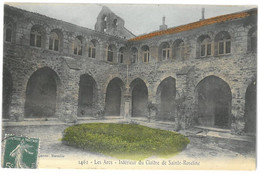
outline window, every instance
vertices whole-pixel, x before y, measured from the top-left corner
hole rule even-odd
[[[124,49],[123,47],[119,49],[118,59],[118,63],[123,63],[124,61],[124,57],[125,47]]]
[[[12,22],[6,18],[4,20],[4,25],[5,31],[4,29],[5,35],[5,41],[10,42],[12,41],[12,37],[13,27]]]
[[[89,48],[88,57],[95,58],[96,58],[96,45],[94,41],[91,41]]]
[[[256,27],[254,27],[250,29],[248,35],[248,51],[255,52],[257,51],[257,31]]]
[[[116,49],[114,45],[109,45],[108,49],[107,50],[107,61],[113,62],[115,49]]]
[[[131,50],[131,62],[133,63],[137,63],[138,61],[138,51],[134,46]]]
[[[200,47],[200,57],[203,57],[210,56],[212,51],[211,50],[211,42],[209,38],[206,38],[201,42]]]
[[[256,52],[257,48],[257,36],[256,31],[252,33],[251,38],[251,51]]]
[[[148,63],[150,58],[149,47],[147,46],[143,46],[142,48],[143,62]]]
[[[184,43],[183,41],[179,39],[180,40],[175,41],[174,46],[174,55],[173,55],[175,59],[182,60],[185,58],[185,48]]]
[[[117,19],[114,19],[113,23],[113,27],[116,28],[118,25]]]
[[[12,38],[12,30],[9,28],[6,29],[6,34],[5,41],[10,42],[11,42]]]
[[[216,39],[217,49],[218,51],[217,50],[218,55],[230,54],[231,52],[231,38],[228,32],[221,32],[217,34]]]
[[[107,16],[105,15],[104,14],[102,24],[103,32],[106,32],[107,28]]]
[[[119,60],[118,61],[119,63],[123,63],[123,59],[124,57],[123,53],[120,52],[119,55]]]
[[[74,47],[73,51],[75,55],[82,55],[82,38],[78,36],[77,38],[76,36],[74,43]]]
[[[33,46],[38,47],[42,47],[43,43],[42,45],[43,39],[43,33],[39,26],[35,26],[37,27],[33,27],[31,30],[30,37],[30,45]]]
[[[56,32],[51,32],[49,40],[49,50],[59,51],[59,38]]]
[[[161,55],[161,60],[168,60],[170,57],[170,45],[166,42],[165,42],[161,44],[159,48],[161,50],[159,54],[161,54],[160,57]]]

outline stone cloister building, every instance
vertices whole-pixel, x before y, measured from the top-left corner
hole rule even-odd
[[[204,19],[185,25],[169,28],[164,23],[160,26],[160,30],[139,36],[136,36],[124,27],[124,20],[104,6],[97,18],[95,30],[86,28],[38,14],[5,5],[4,10],[3,88],[3,122],[15,122],[45,120],[57,120],[70,123],[86,119],[110,119],[119,118],[138,121],[149,121],[172,124],[176,130],[199,126],[227,129],[236,134],[254,134],[256,130],[256,76],[257,8],[246,11]]]

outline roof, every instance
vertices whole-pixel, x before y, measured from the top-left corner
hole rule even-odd
[[[250,10],[237,13],[235,13],[214,17],[207,19],[184,25],[183,25],[176,27],[170,28],[166,30],[151,32],[151,33],[135,37],[136,38],[129,39],[129,41],[136,41],[148,39],[158,36],[164,35],[173,34],[177,33],[194,29],[198,28],[212,24],[219,23],[231,20],[248,17],[249,16],[258,14],[257,13],[257,9],[255,8]]]

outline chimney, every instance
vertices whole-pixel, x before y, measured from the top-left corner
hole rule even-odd
[[[166,30],[167,29],[167,25],[165,23],[165,16],[163,16],[162,21],[162,25],[159,26],[159,30]]]
[[[204,20],[205,18],[205,8],[202,8],[202,16],[200,20]]]

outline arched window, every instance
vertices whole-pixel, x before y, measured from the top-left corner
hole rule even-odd
[[[131,50],[131,62],[133,63],[137,63],[138,61],[138,52],[137,48],[133,47]]]
[[[248,51],[255,52],[256,52],[257,48],[257,30],[255,26],[254,28],[250,29],[248,35]]]
[[[82,37],[78,36],[77,36],[74,41],[74,45],[73,43],[74,48],[73,48],[75,56],[76,55],[82,55],[82,45],[83,45],[82,41]]]
[[[93,39],[90,43],[88,55],[89,56],[87,57],[96,58],[96,46],[97,42],[94,40]]]
[[[30,44],[31,46],[40,47],[44,46],[44,35],[45,33],[42,27],[37,25],[35,26],[33,26],[31,30],[30,37]]]
[[[173,55],[174,58],[179,60],[183,60],[185,57],[185,49],[183,40],[179,39],[174,42]]]
[[[169,43],[165,42],[163,42],[159,47],[159,58],[161,61],[168,60],[170,57],[170,47]]]
[[[124,55],[125,49],[126,48],[122,47],[119,49],[118,58],[118,63],[124,63]]]
[[[231,54],[229,53],[231,53],[231,38],[228,32],[223,32],[225,31],[218,33],[216,36],[215,40],[217,48],[217,55]]]
[[[113,62],[114,57],[116,48],[114,45],[109,45],[107,51],[107,61]]]
[[[114,19],[113,22],[113,26],[115,29],[118,25],[118,23],[117,19]]]
[[[200,37],[199,40],[199,57],[204,57],[212,55],[212,48],[211,44],[212,46],[211,39],[209,37],[204,35],[205,36]]]
[[[5,35],[5,41],[10,42],[12,41],[12,38],[13,26],[12,22],[7,18],[4,18],[4,25],[5,31],[4,29]]]
[[[49,40],[49,50],[59,51],[60,48],[59,47],[60,44],[59,41],[60,43],[58,35],[56,32],[51,32]]]
[[[150,58],[149,48],[146,44],[145,46],[143,46],[141,50],[142,50],[143,62],[144,62],[148,63]]]
[[[107,28],[107,16],[105,15],[103,15],[102,21],[103,19],[102,24],[102,31],[105,32],[106,32]]]

